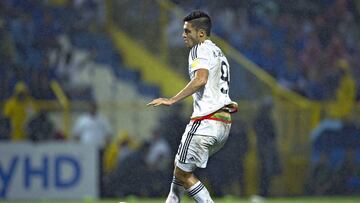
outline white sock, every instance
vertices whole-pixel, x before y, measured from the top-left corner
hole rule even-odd
[[[198,203],[214,203],[210,196],[209,192],[208,191],[204,185],[199,181],[188,189],[187,190],[188,193],[190,197],[191,197]]]
[[[165,203],[179,203],[183,195],[185,190],[181,182],[179,181],[174,177],[173,178],[171,185],[170,191],[167,198]]]

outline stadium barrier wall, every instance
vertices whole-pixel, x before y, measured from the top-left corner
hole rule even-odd
[[[71,143],[66,143],[52,142],[35,144],[29,143],[0,142],[0,199],[11,200],[34,200],[57,199],[94,199],[98,198],[98,153],[94,147]]]

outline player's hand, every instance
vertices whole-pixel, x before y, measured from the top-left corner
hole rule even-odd
[[[149,106],[154,106],[154,107],[162,105],[169,106],[173,104],[174,102],[175,104],[174,100],[165,98],[159,98],[155,99],[146,105]]]

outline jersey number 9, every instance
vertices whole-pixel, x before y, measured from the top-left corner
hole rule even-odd
[[[222,61],[221,64],[221,80],[222,80],[226,82],[226,85],[221,85],[223,86],[220,90],[223,94],[227,94],[229,90],[230,79],[229,76],[229,69],[227,64],[225,63],[227,62]]]

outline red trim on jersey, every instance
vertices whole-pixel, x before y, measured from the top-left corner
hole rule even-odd
[[[213,113],[212,113],[208,115],[200,117],[192,118],[191,120],[195,122],[195,121],[208,120],[214,120],[226,123],[228,124],[233,122],[231,120],[227,120],[215,117],[212,117],[217,113],[219,112],[215,112]]]

